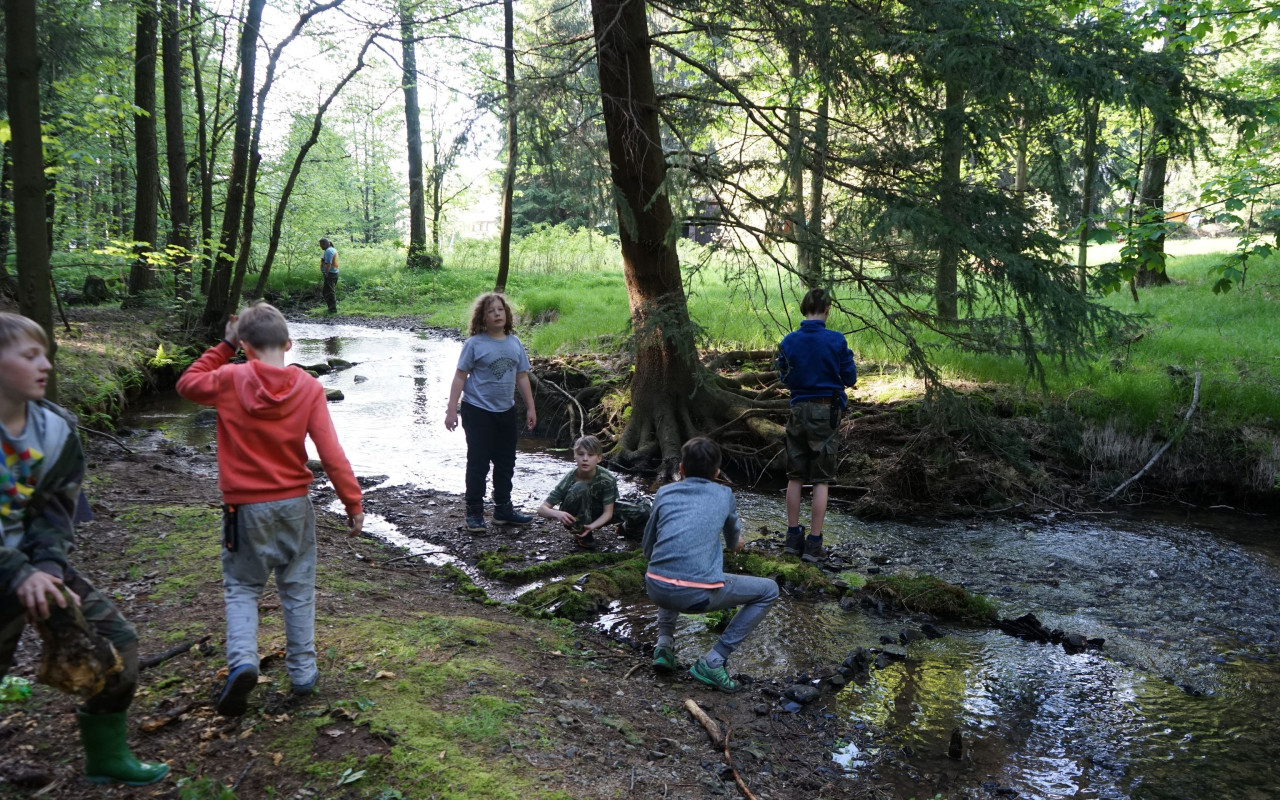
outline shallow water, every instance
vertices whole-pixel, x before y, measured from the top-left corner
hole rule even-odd
[[[866,524],[836,509],[829,515],[825,540],[863,572],[877,563],[883,571],[925,571],[998,600],[1003,617],[1033,611],[1047,627],[1106,638],[1103,650],[1068,656],[1060,647],[1023,642],[994,631],[946,629],[947,637],[910,645],[908,659],[872,673],[872,681],[824,698],[825,712],[891,732],[867,745],[834,745],[836,761],[854,771],[890,750],[901,768],[875,767],[897,784],[897,796],[991,797],[998,786],[1031,798],[1270,798],[1280,796],[1280,617],[1280,553],[1274,523],[1224,517],[1201,521],[1047,517],[1031,522],[990,521],[936,525]],[[337,356],[359,365],[321,378],[325,387],[342,389],[347,399],[329,406],[356,473],[460,493],[465,456],[464,434],[443,429],[444,407],[461,343],[434,335],[336,325],[297,324],[291,361],[306,364]],[[840,610],[836,604],[783,600],[733,658],[733,670],[766,677],[794,674],[837,663],[856,646],[872,647],[914,622]],[[522,437],[515,482],[517,503],[535,506],[570,466],[565,454],[547,453],[547,441]],[[206,447],[214,429],[194,423],[194,407],[156,399],[133,420],[190,446]],[[740,512],[748,540],[784,524],[781,496],[740,493]],[[597,624],[618,634],[652,638],[653,608],[641,602],[615,609]],[[677,636],[684,662],[714,641],[698,617],[685,617]],[[391,523],[373,519],[369,530],[418,551],[431,547],[399,535]],[[960,728],[967,757],[957,763],[944,755],[953,729]]]

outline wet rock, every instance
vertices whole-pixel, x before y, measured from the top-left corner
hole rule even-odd
[[[803,705],[810,703],[818,699],[821,695],[820,690],[814,686],[797,684],[789,686],[785,691],[784,695],[792,700]]]
[[[899,632],[899,642],[904,645],[909,645],[915,642],[925,640],[926,636],[920,631],[913,629],[904,629]]]
[[[329,402],[334,402],[344,400],[345,396],[341,390],[335,389],[326,389],[325,392],[326,400]]]
[[[846,685],[847,681],[845,677],[841,674],[836,674],[831,676],[827,680],[828,684],[833,688],[838,690]]]
[[[357,476],[357,482],[362,490],[389,480],[387,475],[374,475],[372,476]]]
[[[1105,643],[1105,637],[1095,637],[1086,639],[1086,644],[1090,647],[1098,649],[1102,648]]]
[[[1066,653],[1071,654],[1077,654],[1085,651],[1087,647],[1087,640],[1083,635],[1077,634],[1070,634],[1063,639],[1062,645]]]
[[[360,375],[356,375],[353,379],[355,384],[361,384],[368,381],[367,377]]]
[[[194,415],[193,422],[197,427],[212,427],[216,425],[217,419],[217,411],[213,408],[203,408]]]
[[[334,371],[339,371],[349,369],[355,365],[353,363],[340,358],[332,357],[327,359],[328,366]]]
[[[886,635],[879,636],[879,643],[883,645],[887,645],[896,644],[897,640],[890,636]]]
[[[789,713],[797,713],[802,709],[802,705],[793,701],[789,701],[782,704],[782,710]]]
[[[861,683],[869,679],[870,667],[872,660],[871,654],[864,648],[859,647],[847,656],[841,666],[841,674],[848,680],[852,680]]]
[[[667,754],[656,750],[649,750],[647,753],[647,759],[650,761],[656,761],[664,759],[668,757]]]
[[[929,639],[935,639],[943,637],[945,635],[941,632],[933,625],[929,623],[925,623],[921,625],[920,631]]]
[[[769,708],[767,704],[762,703],[758,703],[753,706],[753,712],[758,716],[763,716],[768,714]]]
[[[308,375],[313,378],[318,378],[321,376],[317,373],[311,370],[304,369],[303,371]]]
[[[951,735],[947,753],[948,757],[954,760],[960,760],[963,755],[963,741],[960,728],[953,728]]]
[[[855,611],[860,606],[861,602],[859,598],[852,596],[845,596],[840,599],[839,606],[842,611],[849,612]]]
[[[320,375],[325,375],[329,374],[334,370],[329,365],[329,364],[321,362],[316,364],[308,365],[302,365],[301,369]]]
[[[322,463],[316,459],[309,459],[306,463],[307,468],[314,474],[318,475],[324,473],[324,469]]]

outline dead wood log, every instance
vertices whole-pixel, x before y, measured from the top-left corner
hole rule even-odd
[[[771,360],[777,355],[775,350],[733,350],[716,355],[707,361],[706,367],[711,370],[717,370],[726,366],[736,365],[746,361]]]
[[[198,639],[191,640],[156,655],[140,660],[139,665],[139,671],[152,668],[188,651],[194,646],[203,644],[211,639],[211,635],[206,635]]]
[[[1201,382],[1201,371],[1196,371],[1194,378],[1193,394],[1191,404],[1179,428],[1151,458],[1141,470],[1117,487],[1100,502],[1107,503],[1134,482],[1141,478],[1172,445],[1182,437],[1197,406],[1199,397]]]
[[[69,591],[63,588],[66,607],[52,605],[47,619],[36,621],[35,626],[43,642],[41,659],[36,680],[60,691],[87,699],[101,692],[105,686],[108,677],[121,671],[124,665],[120,656],[110,641],[100,635],[89,625],[79,607],[71,598]]]
[[[707,732],[713,744],[717,747],[723,746],[723,740],[717,723],[708,716],[693,699],[689,698],[684,701],[684,706],[689,713],[702,725]]]

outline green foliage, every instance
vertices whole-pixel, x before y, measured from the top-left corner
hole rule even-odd
[[[864,590],[873,596],[890,602],[911,613],[925,613],[943,620],[976,625],[985,625],[995,620],[998,616],[996,608],[987,598],[969,593],[961,587],[947,583],[933,576],[921,574],[911,575],[871,576],[866,582]]]
[[[178,780],[176,788],[178,800],[236,800],[236,796],[230,787],[211,777],[206,777],[197,778],[185,777]]]

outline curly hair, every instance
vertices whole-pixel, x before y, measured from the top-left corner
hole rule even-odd
[[[504,326],[504,334],[511,334],[513,329],[513,310],[502,293],[494,292],[488,292],[477,297],[472,306],[468,335],[473,336],[486,331],[486,327],[484,318],[491,301],[496,300],[501,304],[505,312],[506,318]]]

